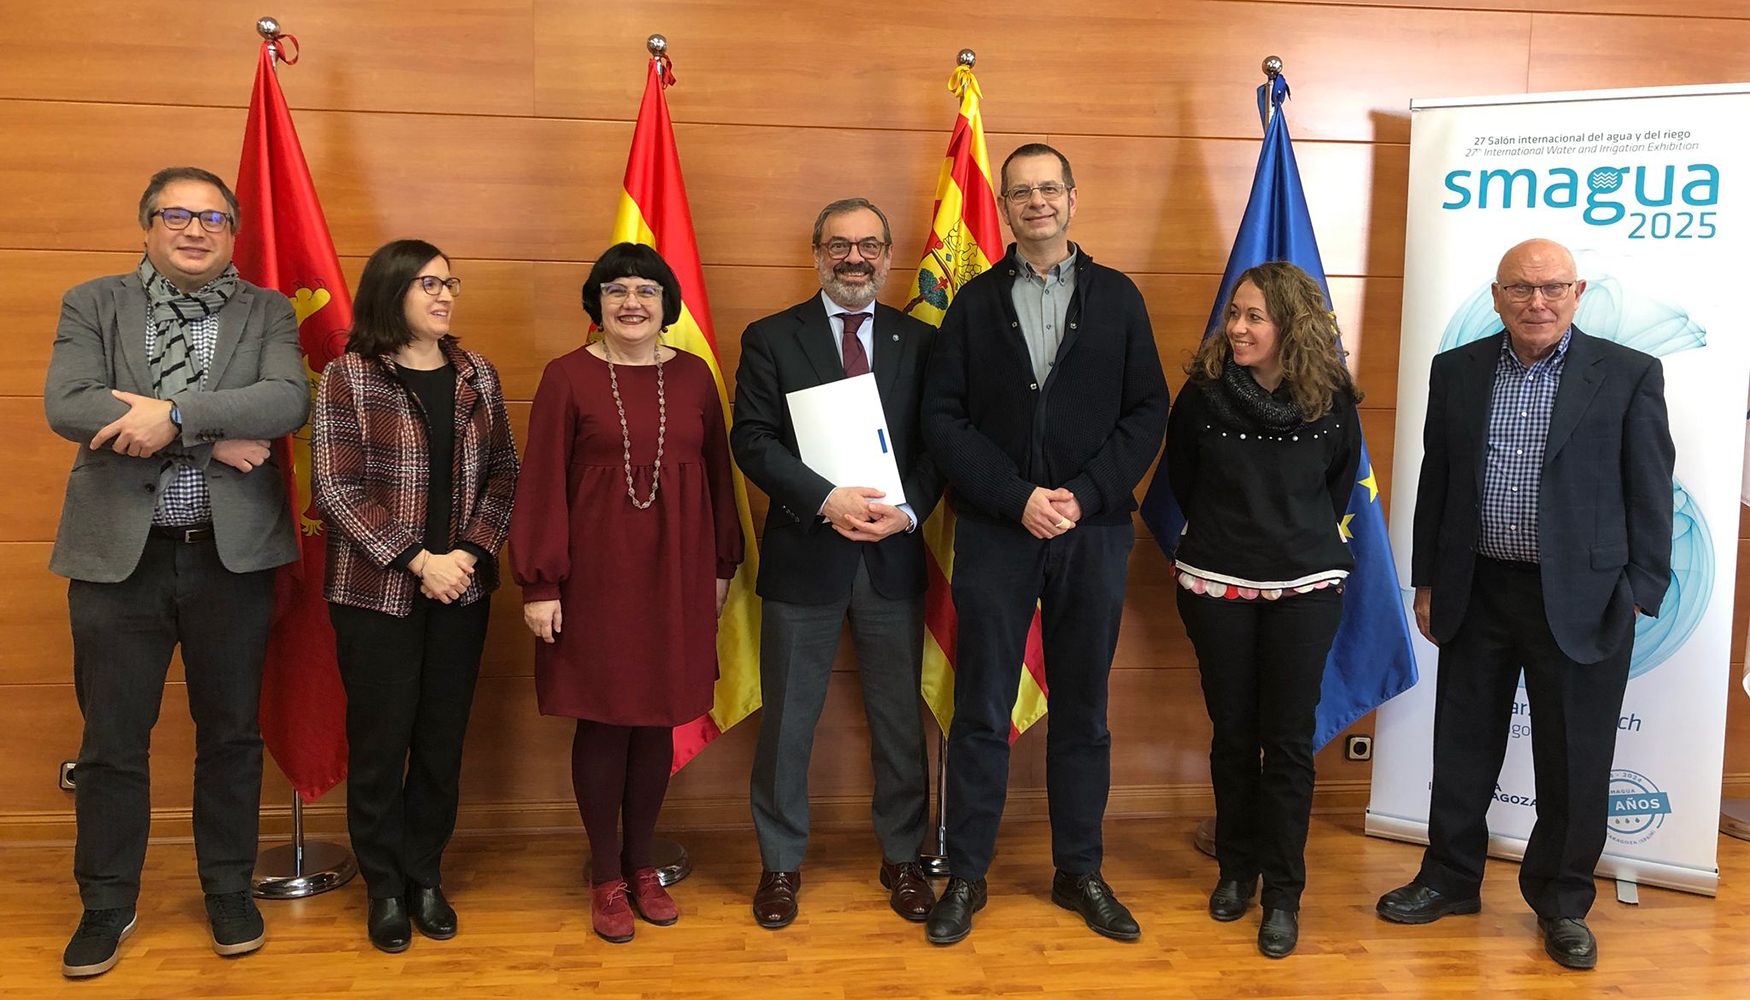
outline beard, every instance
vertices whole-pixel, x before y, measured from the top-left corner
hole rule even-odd
[[[822,286],[833,300],[840,305],[850,309],[860,309],[873,302],[884,283],[886,274],[865,261],[853,262],[846,260],[829,268],[821,267],[819,271]],[[860,284],[853,284],[844,280],[844,275],[865,274],[870,276],[868,281]]]

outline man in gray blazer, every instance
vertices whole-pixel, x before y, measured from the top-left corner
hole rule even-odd
[[[192,828],[215,952],[233,956],[258,949],[266,934],[249,890],[256,851],[262,744],[256,719],[261,670],[272,605],[274,568],[297,558],[294,523],[270,441],[304,424],[309,397],[293,311],[285,296],[241,280],[231,262],[238,212],[235,196],[219,177],[198,168],[177,166],[154,174],[138,205],[145,253],[137,269],[79,284],[65,294],[45,385],[45,411],[53,431],[78,444],[49,567],[69,580],[75,687],[85,724],[77,766],[75,875],[85,911],[64,955],[62,972],[69,977],[97,976],[115,965],[120,941],[132,932],[150,821],[148,749],[173,648],[181,643],[189,708],[197,729]]]

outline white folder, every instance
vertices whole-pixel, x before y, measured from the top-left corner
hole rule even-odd
[[[895,506],[906,502],[893,446],[873,373],[868,373],[785,394],[802,462],[837,487],[867,487],[882,490],[886,495],[877,502]]]

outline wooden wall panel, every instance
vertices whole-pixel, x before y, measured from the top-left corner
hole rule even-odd
[[[1743,64],[1750,41],[1750,21],[1644,18],[1549,14],[1534,16],[1531,43],[1536,56],[1530,61],[1526,91],[1578,90],[1745,81],[1750,77]]]
[[[1133,274],[1145,295],[1171,385],[1200,337],[1251,184],[1259,133],[1251,94],[1263,54],[1281,54],[1296,92],[1287,112],[1337,311],[1366,399],[1361,417],[1386,505],[1394,431],[1411,97],[1750,79],[1750,8],[1741,0],[1696,0],[1677,9],[1656,0],[1104,0],[1053,17],[992,15],[958,38],[924,0],[900,0],[856,21],[811,5],[670,0],[658,6],[548,0],[311,1],[281,12],[307,49],[300,64],[279,70],[348,279],[382,241],[412,234],[438,243],[467,282],[456,328],[500,367],[519,433],[543,366],[584,338],[578,289],[611,224],[645,66],[641,40],[653,30],[668,34],[681,84],[669,93],[725,373],[731,387],[744,325],[815,292],[807,233],[820,204],[853,193],[877,200],[893,220],[896,264],[883,300],[900,305],[919,251],[955,105],[944,84],[957,47],[977,48],[991,155],[998,161],[1020,142],[1047,138],[1072,157],[1081,191],[1072,235],[1096,258]],[[196,162],[229,174],[237,160],[256,48],[250,13],[218,0],[145,0],[122,7],[77,0],[63,5],[4,4],[0,18],[0,179],[18,193],[0,226],[0,335],[11,361],[0,370],[0,417],[8,427],[0,548],[16,567],[0,590],[0,831],[66,829],[67,797],[52,786],[54,765],[78,747],[63,581],[45,569],[72,445],[50,434],[39,396],[61,292],[84,278],[131,268],[140,244],[132,207],[149,172],[171,162]],[[1115,809],[1205,808],[1207,723],[1164,559],[1140,525],[1113,682]],[[570,825],[567,723],[535,713],[531,650],[514,585],[497,594],[464,775],[467,823],[493,826]],[[849,645],[842,641],[812,777],[825,818],[866,823],[867,740]],[[670,814],[702,825],[746,827],[745,786],[758,717],[732,730],[675,778]],[[191,733],[175,663],[157,743],[157,798],[172,831],[186,821]],[[1012,772],[1019,813],[1040,814],[1045,723],[1016,745]],[[1322,801],[1353,803],[1369,772],[1330,746],[1320,755]],[[1750,780],[1750,713],[1733,682],[1726,763],[1729,782]],[[1743,660],[1750,587],[1737,588],[1732,676]],[[285,782],[270,768],[264,786],[271,822],[282,822]],[[319,828],[339,829],[339,791],[311,812]],[[1740,566],[1750,554],[1750,512],[1740,526]],[[767,500],[752,490],[757,525]]]
[[[676,120],[810,125],[825,128],[940,129],[951,123],[955,108],[944,86],[959,47],[974,47],[988,129],[1075,134],[1256,137],[1260,129],[1250,96],[1262,57],[1272,51],[1284,58],[1293,85],[1317,99],[1289,106],[1298,135],[1307,138],[1406,141],[1407,127],[1376,137],[1371,110],[1381,106],[1407,109],[1407,95],[1426,85],[1425,67],[1412,60],[1380,58],[1365,75],[1354,72],[1356,51],[1390,53],[1408,30],[1441,47],[1442,85],[1450,93],[1493,93],[1523,89],[1528,16],[1441,10],[1397,11],[1324,5],[1304,9],[1275,3],[1166,1],[1083,4],[1045,32],[1032,14],[985,18],[974,30],[945,29],[940,6],[921,0],[883,4],[881,23],[866,26],[853,46],[822,50],[821,41],[845,33],[845,13],[837,7],[792,4],[780,18],[750,17],[744,7],[700,1],[667,5],[670,17],[655,20],[643,7],[624,5],[606,11],[560,0],[537,3],[537,110],[544,116],[623,118],[643,89],[643,39],[652,29],[666,32],[681,82],[669,98]],[[823,93],[855,95],[853,100],[822,99]],[[597,73],[578,72],[579,62],[601,67]]]
[[[418,4],[303,0],[276,12],[311,57],[279,70],[281,85],[292,108],[528,115],[533,112],[534,69],[528,54],[533,25],[531,0],[423,0]],[[261,41],[254,28],[259,11],[227,0],[130,0],[125,5],[94,0],[72,0],[62,3],[7,3],[0,12],[0,97],[81,101],[125,101],[168,105],[247,107]]]

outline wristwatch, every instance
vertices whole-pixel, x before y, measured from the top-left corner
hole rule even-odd
[[[168,415],[170,420],[177,428],[180,431],[182,427],[182,422],[178,405],[173,401]]]

